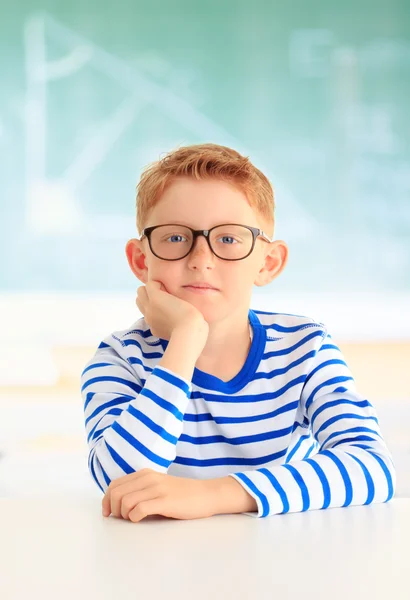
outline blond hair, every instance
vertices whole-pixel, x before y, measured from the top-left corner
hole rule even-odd
[[[236,151],[228,147],[210,143],[181,147],[168,153],[161,159],[148,165],[144,170],[137,186],[136,208],[137,212],[137,228],[140,235],[147,221],[149,212],[159,200],[166,187],[170,185],[176,177],[186,176],[199,180],[210,178],[226,181],[234,185],[245,193],[249,203],[272,227],[273,236],[274,214],[275,206],[273,189],[267,177],[251,163],[248,157],[244,157]]]

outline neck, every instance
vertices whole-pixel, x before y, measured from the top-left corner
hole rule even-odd
[[[239,327],[233,327],[224,323],[211,324],[209,329],[208,340],[199,358],[198,362],[205,365],[218,364],[222,362],[235,362],[245,360],[248,355],[251,345],[251,339],[250,326],[247,316],[246,319]]]

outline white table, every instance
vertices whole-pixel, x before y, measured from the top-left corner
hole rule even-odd
[[[0,498],[0,596],[2,600],[26,600],[30,598],[45,600],[115,600],[186,599],[285,600],[292,599],[371,600],[375,599],[410,600],[409,572],[410,568],[410,499],[396,498],[386,504],[311,511],[256,519],[243,515],[222,515],[194,521],[182,521],[152,517],[135,524],[121,519],[101,517],[101,501],[88,497],[48,496],[49,497]]]

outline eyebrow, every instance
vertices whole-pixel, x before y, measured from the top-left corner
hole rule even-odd
[[[164,225],[173,224],[182,225],[187,227],[191,227],[192,229],[196,229],[196,227],[187,224],[183,219],[179,220],[175,219],[176,220],[171,220],[161,223],[156,224],[159,225]],[[208,228],[210,229],[215,226],[227,224],[237,224],[237,222],[232,220],[226,220],[216,224]]]

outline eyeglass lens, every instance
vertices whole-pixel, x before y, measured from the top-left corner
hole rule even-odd
[[[223,225],[217,227],[211,231],[209,238],[212,249],[218,257],[232,260],[244,258],[250,251],[252,246],[253,238],[252,232],[245,227],[238,225]],[[151,246],[153,251],[158,257],[166,259],[176,259],[181,258],[188,254],[191,249],[193,242],[193,235],[190,229],[183,226],[173,225],[164,225],[156,228],[151,234]]]

